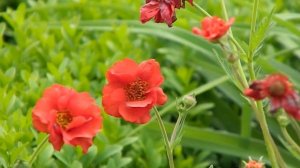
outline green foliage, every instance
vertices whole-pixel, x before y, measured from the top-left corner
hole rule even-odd
[[[128,0],[108,1],[86,0],[59,1],[55,0],[29,0],[17,6],[16,10],[9,8],[1,14],[0,33],[0,151],[0,167],[7,168],[16,165],[26,165],[32,153],[45,136],[32,128],[31,111],[44,89],[54,83],[58,83],[72,87],[79,91],[88,91],[97,101],[100,107],[102,87],[105,83],[105,72],[115,61],[128,57],[140,61],[150,58],[155,58],[160,62],[165,79],[164,88],[169,97],[168,103],[160,109],[169,131],[176,117],[175,99],[190,92],[196,93],[198,104],[190,112],[186,120],[181,145],[176,145],[174,154],[176,166],[180,168],[202,168],[210,166],[221,167],[228,165],[239,165],[240,160],[245,160],[250,156],[257,158],[264,156],[264,161],[268,162],[262,136],[258,125],[252,118],[251,112],[240,92],[224,75],[226,74],[220,66],[216,55],[223,55],[218,46],[192,34],[190,30],[192,26],[198,26],[201,14],[188,4],[186,9],[178,11],[178,19],[174,27],[170,29],[166,25],[149,23],[141,24],[138,20],[139,11],[142,1]],[[93,145],[85,156],[80,149],[65,145],[59,153],[48,143],[37,158],[32,167],[105,167],[109,168],[130,167],[158,168],[167,166],[167,159],[157,125],[153,122],[146,126],[133,125],[107,115],[102,110],[103,122],[103,130],[95,137]],[[276,1],[278,11],[270,15],[269,5],[274,1],[265,1],[259,9],[266,17],[257,28],[249,49],[255,53],[260,49],[260,56],[255,63],[260,67],[259,76],[274,72],[282,72],[289,76],[297,88],[300,88],[299,67],[300,50],[299,27],[299,16],[295,11],[300,8],[297,2]],[[241,43],[248,41],[250,17],[249,3],[236,0],[229,4],[232,9],[231,16],[236,15],[236,22],[232,28]],[[203,1],[201,5],[216,15],[221,15],[219,1]],[[299,162],[281,146],[281,150],[291,167],[297,167]],[[278,126],[270,116],[270,129],[279,140]],[[245,116],[241,116],[241,110],[249,112]],[[274,21],[274,26],[269,27]]]

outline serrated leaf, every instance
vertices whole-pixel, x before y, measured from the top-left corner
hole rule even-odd
[[[269,30],[271,26],[271,22],[273,17],[274,10],[272,10],[272,11],[268,16],[264,17],[260,23],[259,22],[258,27],[255,31],[251,38],[250,37],[248,53],[252,53],[253,55],[254,56],[256,56],[258,52],[262,47],[262,44],[266,37],[267,33]],[[252,55],[248,55],[248,56],[252,56]]]

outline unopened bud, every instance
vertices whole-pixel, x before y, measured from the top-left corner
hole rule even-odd
[[[190,109],[194,106],[195,106],[197,102],[195,96],[193,95],[185,95],[180,101],[177,105],[177,109],[179,112],[186,111]]]
[[[237,61],[238,57],[237,57],[233,54],[229,54],[227,58],[228,62],[231,63],[235,63]]]
[[[278,121],[281,127],[286,127],[290,122],[289,118],[285,115],[283,114],[282,114],[277,117],[277,121]]]
[[[190,108],[196,105],[197,102],[195,96],[193,95],[188,95],[184,96],[182,101],[184,105],[188,108]]]

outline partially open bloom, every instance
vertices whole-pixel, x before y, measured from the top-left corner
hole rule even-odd
[[[153,59],[151,59],[143,62],[139,64],[130,59],[125,59],[116,63],[110,68],[106,74],[107,79],[109,83],[104,86],[103,93],[102,103],[106,112],[111,115],[117,117],[122,118],[127,121],[140,124],[148,122],[150,119],[150,111],[153,106],[158,105],[163,105],[167,101],[167,97],[164,93],[160,86],[163,82],[164,79],[160,71],[160,64]]]
[[[140,20],[142,23],[146,23],[147,22],[153,18],[156,23],[166,23],[170,28],[172,25],[172,23],[176,21],[175,7],[176,8],[178,9],[184,7],[185,3],[185,0],[146,0],[146,4],[140,9]],[[192,1],[194,0],[189,0],[189,1],[192,5]]]
[[[267,97],[270,99],[271,109],[269,111],[274,112],[280,108],[283,108],[287,113],[293,117],[298,120],[300,120],[300,100],[299,96],[295,90],[293,88],[287,77],[281,74],[275,74],[267,76],[265,79],[254,81],[250,86],[250,87],[245,90],[244,93],[247,97],[250,97],[256,100],[261,100]]]
[[[55,150],[60,150],[63,144],[69,144],[75,146],[80,146],[85,154],[88,150],[88,149],[92,144],[92,138],[97,134],[101,127],[102,120],[100,116],[100,109],[96,104],[93,98],[87,93],[83,92],[79,93],[72,89],[65,87],[61,85],[55,84],[45,90],[41,99],[39,99],[32,111],[32,115],[33,125],[38,131],[44,132],[50,134],[49,139],[53,146]]]
[[[230,27],[233,23],[235,19],[233,18],[229,19],[227,22],[216,16],[212,16],[214,17],[206,17],[202,20],[201,25],[201,29],[197,27],[194,27],[192,30],[193,33],[197,35],[201,36],[206,39],[210,41],[216,41],[222,37],[228,31]]]
[[[243,168],[264,168],[264,164],[261,162],[262,158],[260,158],[257,162],[256,160],[252,160],[251,156],[250,158],[249,156],[249,161],[247,162],[243,161],[245,165],[245,167]]]

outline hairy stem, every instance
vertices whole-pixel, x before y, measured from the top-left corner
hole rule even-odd
[[[48,136],[49,135],[47,135],[38,146],[37,148],[32,155],[29,161],[28,162],[31,167],[34,162],[36,158],[44,147],[45,145],[46,143],[47,145]]]
[[[158,111],[156,107],[154,107],[154,110],[156,117],[157,120],[163,137],[165,145],[166,150],[169,163],[169,167],[172,168],[174,168],[173,153],[171,148],[170,145],[167,133],[161,117],[160,116]]]
[[[294,118],[290,117],[291,123],[292,128],[293,128],[297,135],[298,140],[300,140],[300,127],[296,120]]]
[[[193,2],[193,5],[198,9],[205,15],[209,17],[212,17],[208,12],[199,5],[197,3]]]
[[[285,127],[281,127],[281,131],[285,139],[292,148],[294,152],[295,151],[299,156],[300,154],[300,149],[299,145],[295,142],[289,134]]]
[[[179,116],[174,127],[171,137],[170,142],[170,146],[174,147],[173,146],[175,141],[177,136],[178,136],[179,130],[177,130],[181,128],[180,127],[182,120],[183,119],[182,114],[179,114]]]

